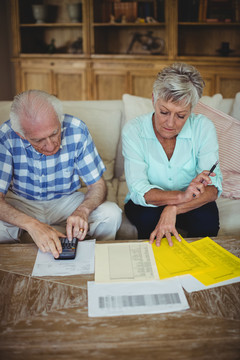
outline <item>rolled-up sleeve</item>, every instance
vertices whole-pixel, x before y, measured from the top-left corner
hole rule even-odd
[[[196,152],[197,162],[197,173],[201,173],[204,170],[210,170],[216,161],[219,160],[219,148],[216,130],[214,125],[209,119],[202,115],[198,115],[198,120],[196,123],[197,125],[195,129],[195,148],[199,150]],[[215,186],[218,190],[218,198],[222,192],[222,174],[220,168],[221,164],[218,164],[214,171],[216,175],[211,177],[212,184],[209,184]]]

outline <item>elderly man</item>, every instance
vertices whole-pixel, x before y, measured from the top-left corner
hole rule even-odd
[[[0,128],[0,242],[13,242],[18,241],[21,230],[27,231],[40,249],[44,252],[51,252],[56,259],[62,251],[59,236],[67,236],[70,241],[74,237],[83,240],[87,234],[99,240],[104,239],[114,239],[121,222],[121,210],[116,204],[106,201],[106,186],[102,176],[105,168],[84,122],[70,115],[63,115],[61,103],[57,98],[42,91],[32,90],[21,93],[14,98],[10,113],[10,120],[6,121]],[[78,190],[81,186],[80,177],[88,187],[85,195]]]

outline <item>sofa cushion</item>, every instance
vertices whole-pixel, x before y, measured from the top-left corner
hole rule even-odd
[[[202,114],[208,117],[214,124],[216,128],[218,139],[219,144],[219,148],[220,166],[222,171],[223,177],[223,191],[222,196],[234,199],[240,199],[240,140],[240,122],[236,120],[230,116],[220,111],[214,109],[200,102],[199,102],[193,111],[198,114]]]
[[[202,96],[202,98],[200,100],[202,103],[216,109],[219,109],[220,106],[222,101],[223,101],[223,96],[220,94],[216,94],[212,96]]]
[[[119,180],[118,189],[117,198],[117,202],[119,206],[123,211],[124,209],[124,201],[126,196],[128,192],[128,187],[126,181],[122,181],[124,180],[120,181]]]
[[[138,116],[153,111],[152,99],[140,97],[128,94],[123,94],[122,98],[123,102],[124,114],[125,115],[124,120],[125,123],[132,119],[133,119]],[[118,153],[118,157],[117,161],[122,165],[122,169],[124,166],[124,162],[122,154],[122,143],[120,143],[119,146]],[[121,181],[125,181],[125,176],[124,172],[123,172],[120,178]]]
[[[240,200],[233,200],[229,198],[225,198],[221,196],[221,197],[217,199],[217,203],[219,211],[220,223],[220,229],[218,235],[221,236],[223,235],[240,236],[239,216],[240,210]]]
[[[115,161],[121,126],[121,117],[122,113],[118,108],[114,109],[105,109],[98,107],[98,108],[93,106],[94,102],[64,101],[63,104],[63,111],[68,114],[73,115],[85,122],[92,136],[99,153],[102,158],[107,170],[104,174],[105,180],[110,180],[114,177],[114,173]]]
[[[126,122],[140,115],[153,111],[153,107],[151,99],[135,96],[134,95],[124,94],[122,97],[124,108],[125,118],[125,122]]]
[[[152,99],[135,96],[127,94],[122,95],[123,105],[124,103],[125,120],[126,122],[140,115],[153,111]],[[219,109],[223,100],[223,96],[220,94],[216,94],[212,96],[204,96],[201,98],[201,102],[216,109]]]
[[[230,115],[235,118],[235,119],[240,120],[240,93],[239,91],[236,95],[233,103],[233,107]]]
[[[1,101],[0,112],[0,125],[4,123],[5,121],[9,120],[10,109],[12,102],[10,101]]]

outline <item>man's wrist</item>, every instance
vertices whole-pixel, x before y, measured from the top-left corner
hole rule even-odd
[[[32,229],[36,228],[37,225],[39,225],[40,221],[34,218],[30,218],[30,220],[28,220],[24,223],[22,224],[21,228],[29,233]]]
[[[90,210],[85,206],[80,205],[72,214],[73,215],[79,216],[83,213],[88,217],[90,213]]]

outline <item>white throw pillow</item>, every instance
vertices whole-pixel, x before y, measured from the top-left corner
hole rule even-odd
[[[85,122],[91,134],[98,151],[107,169],[104,175],[105,180],[111,180],[114,175],[114,168],[117,149],[121,125],[121,110],[107,110],[92,108],[90,104],[88,108],[85,103],[83,107],[82,107],[79,101],[74,107],[70,102],[69,104],[65,103],[63,105],[63,112],[75,116]]]
[[[230,115],[234,118],[238,120],[240,120],[240,92],[238,92],[235,97],[233,104],[233,106],[232,111]]]
[[[204,96],[200,99],[201,103],[202,103],[215,109],[219,109],[221,103],[223,99],[223,96],[220,94],[216,94],[212,96]]]
[[[126,122],[140,115],[148,113],[152,111],[153,111],[152,99],[140,97],[128,94],[124,94],[122,97],[123,103],[124,104],[125,120]],[[204,96],[201,98],[201,102],[208,106],[213,107],[211,108],[219,109],[221,103],[224,97],[220,94],[216,94],[211,97],[212,96]]]
[[[127,122],[132,119],[136,118],[136,117],[153,111],[152,99],[145,98],[127,94],[123,94],[122,99],[123,100],[125,117],[125,122]]]
[[[239,218],[240,210],[240,200],[234,200],[234,201],[230,198],[225,198],[221,196],[221,197],[217,199],[217,203],[219,211],[220,219],[220,229],[218,235],[218,236],[227,235],[236,236],[240,236]]]

